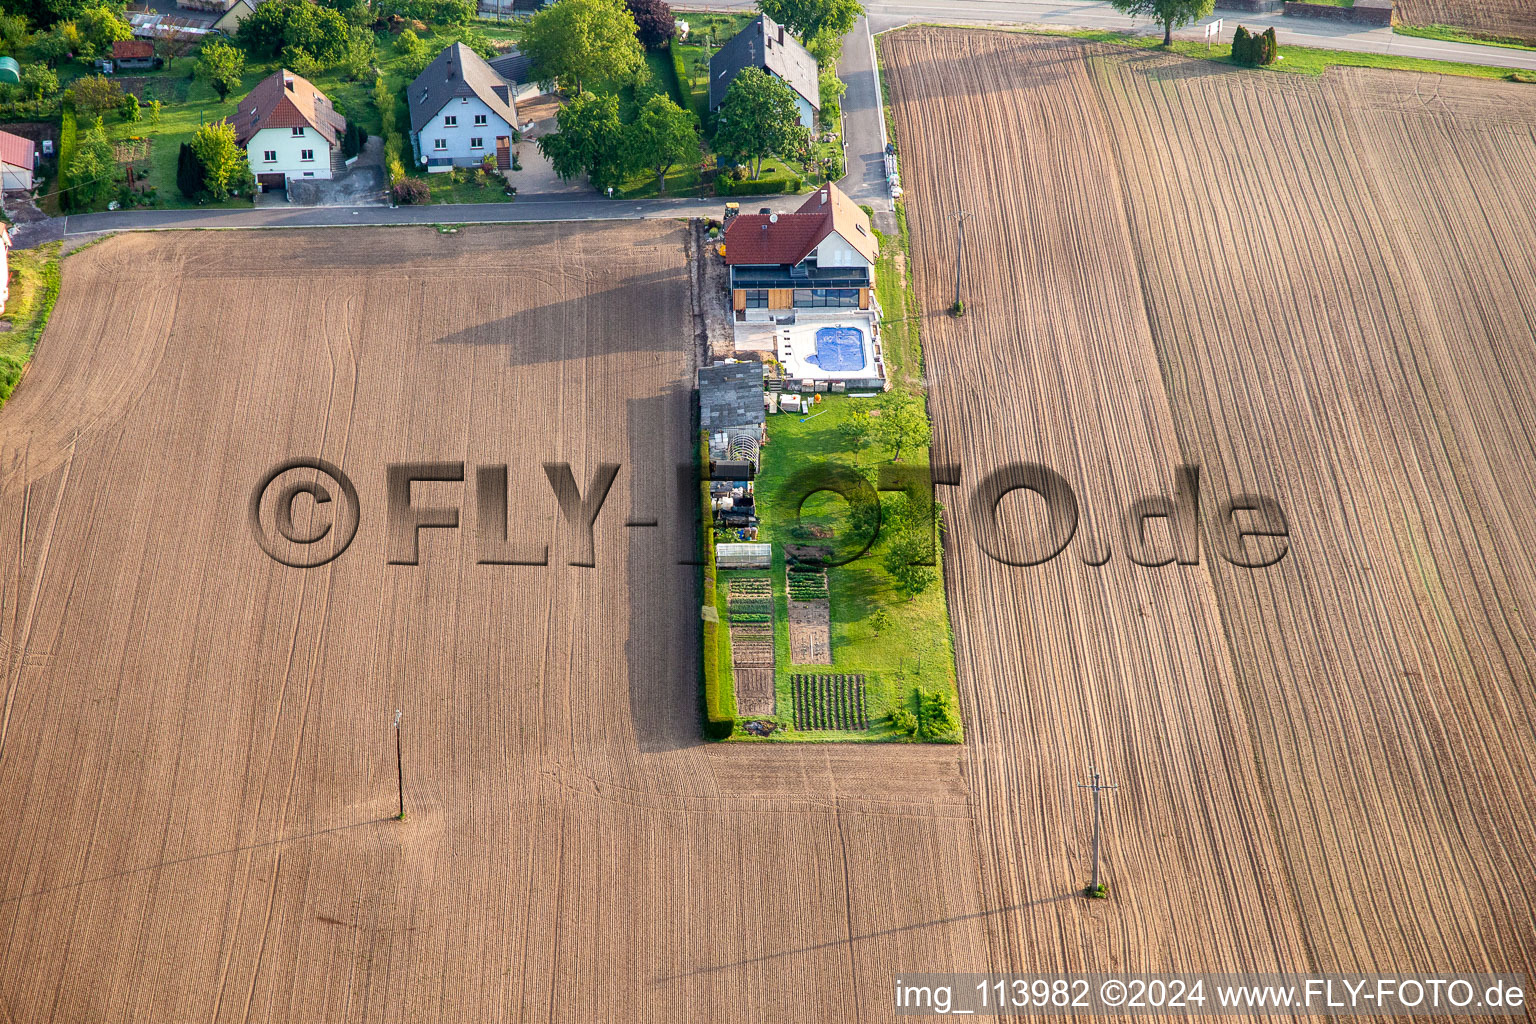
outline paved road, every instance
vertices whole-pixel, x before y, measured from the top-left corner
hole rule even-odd
[[[564,195],[556,197],[523,196],[511,203],[348,208],[344,207],[290,207],[217,210],[139,210],[75,215],[63,218],[65,235],[82,235],[115,230],[323,227],[404,224],[427,224],[510,223],[559,220],[591,220],[720,216],[725,198],[612,201],[597,197],[573,199]],[[786,212],[804,201],[799,197],[742,198],[743,209],[773,208],[776,212]]]
[[[840,185],[857,202],[870,204],[877,209],[890,209],[883,157],[886,140],[880,89],[877,77],[873,44],[867,20],[861,18],[845,41],[843,54],[838,70],[847,87],[843,102],[845,146],[847,154],[846,174]]]

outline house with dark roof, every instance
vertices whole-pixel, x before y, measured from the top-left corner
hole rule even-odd
[[[471,166],[481,163],[485,156],[506,153],[510,161],[510,144],[517,127],[515,88],[463,43],[455,43],[444,49],[408,87],[407,96],[411,120],[411,143],[416,160],[431,172],[448,171],[454,166]]]
[[[732,304],[738,320],[767,319],[781,313],[801,309],[870,309],[874,265],[878,254],[878,244],[867,214],[836,186],[827,183],[793,213],[732,216],[724,231],[725,261],[729,269]]]
[[[515,47],[505,53],[488,61],[489,66],[500,78],[511,86],[514,102],[531,99],[550,90],[545,88],[546,83],[541,83],[534,77],[531,58]]]
[[[795,94],[801,124],[813,131],[820,106],[818,65],[814,57],[780,25],[764,15],[760,15],[712,56],[710,62],[710,110],[716,110],[724,100],[730,85],[741,71],[753,67],[761,69],[785,82]]]
[[[36,149],[33,140],[0,130],[0,182],[5,190],[28,190],[33,187],[36,162]]]
[[[234,126],[237,142],[247,150],[250,166],[261,189],[286,188],[290,179],[330,179],[340,154],[340,146],[347,124],[326,96],[304,78],[284,68],[261,80],[240,103],[229,121]]]

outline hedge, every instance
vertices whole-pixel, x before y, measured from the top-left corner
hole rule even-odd
[[[56,181],[61,207],[68,209],[69,196],[64,187],[77,149],[77,125],[75,113],[72,108],[67,106],[62,110]]]
[[[704,693],[705,735],[714,739],[727,739],[734,731],[737,712],[732,682],[721,670],[722,653],[720,624],[703,619],[701,614],[702,635],[701,654]],[[703,568],[702,607],[716,608],[716,562],[712,523],[713,519],[709,488],[707,435],[701,434],[700,455],[700,490],[702,518],[700,529]]]
[[[716,192],[720,195],[749,196],[788,193],[796,193],[800,190],[801,182],[799,178],[768,178],[753,180],[733,181],[728,174],[720,174],[716,180]]]
[[[680,95],[686,105],[685,109],[689,109],[704,123],[708,118],[707,101],[707,93],[704,102],[705,109],[698,109],[694,102],[694,97],[684,58],[680,52],[681,47],[673,44],[669,50],[673,73]]]

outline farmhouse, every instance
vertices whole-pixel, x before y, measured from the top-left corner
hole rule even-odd
[[[411,143],[416,159],[431,172],[445,172],[454,167],[480,164],[488,153],[507,160],[510,168],[510,143],[516,130],[517,118],[513,85],[502,78],[485,61],[462,43],[455,43],[443,50],[407,89],[411,120]]]
[[[111,59],[114,70],[120,71],[129,70],[152,70],[156,65],[153,43],[147,40],[130,39],[113,41]]]
[[[339,144],[347,122],[334,108],[330,100],[307,80],[283,68],[259,82],[241,102],[231,120],[239,144],[247,150],[250,165],[262,190],[287,187],[288,179],[303,178],[328,179],[333,176],[333,164],[339,156]]]
[[[724,100],[730,85],[741,71],[755,66],[784,81],[795,93],[801,124],[813,130],[820,105],[818,66],[814,57],[780,25],[763,14],[724,45],[710,60],[710,110],[718,108]]]
[[[33,186],[33,174],[36,162],[34,141],[0,130],[0,186],[5,190],[30,190]]]
[[[867,214],[832,183],[819,188],[794,214],[737,215],[728,222],[724,234],[733,308],[738,320],[762,319],[791,310],[818,308],[869,309],[872,272],[879,249]]]

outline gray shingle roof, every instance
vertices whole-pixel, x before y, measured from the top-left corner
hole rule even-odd
[[[738,362],[703,368],[698,371],[698,382],[702,429],[713,432],[752,425],[760,425],[764,422],[763,377],[763,364],[756,362]]]
[[[763,68],[782,79],[815,110],[820,111],[818,67],[814,57],[789,33],[765,15],[760,15],[710,59],[710,109],[716,109],[724,99],[729,85],[741,71],[749,67]]]
[[[514,49],[488,62],[491,69],[505,81],[515,85],[525,84],[531,82],[531,58]]]
[[[480,57],[461,42],[456,42],[443,50],[408,87],[408,102],[411,115],[411,130],[418,133],[451,99],[474,95],[511,126],[517,126],[517,117],[512,88]]]

